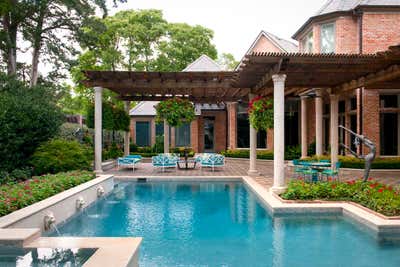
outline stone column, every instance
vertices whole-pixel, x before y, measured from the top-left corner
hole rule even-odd
[[[257,130],[253,127],[252,127],[250,123],[250,135],[249,133],[250,139],[250,160],[248,174],[251,176],[256,176],[258,173],[256,168],[257,150]],[[251,101],[255,96],[254,94],[249,94],[249,101]]]
[[[166,120],[164,120],[164,153],[169,153],[169,128],[168,124]]]
[[[284,120],[285,116],[284,111],[284,94],[286,74],[277,74],[272,76],[274,84],[274,89],[273,93],[274,97],[274,176],[273,187],[271,188],[273,192],[280,193],[285,190],[285,177],[284,154],[285,149],[284,146]]]
[[[320,157],[323,153],[323,103],[320,89],[316,90],[317,95],[315,99],[316,122],[316,155]]]
[[[336,95],[331,94],[330,97],[330,135],[331,159],[332,167],[333,169],[336,165],[337,160],[338,162],[338,145],[339,147],[338,140],[338,96]]]
[[[130,132],[128,131],[127,130],[124,134],[124,155],[126,156],[130,154]],[[124,101],[124,107],[125,111],[129,116],[130,106],[130,101]]]
[[[94,141],[95,151],[95,156],[94,169],[95,173],[102,173],[102,119],[102,93],[103,89],[100,87],[96,87],[94,88],[95,92],[95,112],[94,116],[95,120],[94,124],[95,130],[95,137]]]
[[[307,157],[308,150],[307,133],[307,97],[303,96],[301,96],[301,158],[303,158]]]

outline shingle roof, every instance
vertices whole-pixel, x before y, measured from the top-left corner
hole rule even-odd
[[[358,6],[383,6],[387,5],[389,6],[400,5],[400,0],[328,0],[322,7],[315,15],[317,16],[335,12],[342,11],[347,11],[355,9]]]
[[[212,59],[206,55],[202,55],[193,62],[188,65],[183,71],[221,71],[224,69]]]
[[[158,101],[141,101],[143,102],[139,102],[135,107],[130,110],[129,115],[132,116],[155,116],[155,111],[154,106],[158,104],[160,102]]]
[[[271,33],[264,31],[261,32],[268,38],[278,45],[278,47],[282,49],[283,51],[281,52],[286,52],[290,53],[294,52],[298,52],[298,45],[297,45],[294,43],[285,39],[279,37]]]

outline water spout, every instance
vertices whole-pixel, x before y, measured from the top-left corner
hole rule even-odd
[[[54,214],[51,212],[50,212],[44,216],[44,230],[46,231],[51,229],[54,224],[55,226],[56,220]]]
[[[79,197],[76,201],[76,209],[78,210],[82,210],[84,206],[86,203],[83,197]]]
[[[100,198],[104,196],[105,195],[105,191],[103,187],[102,186],[98,186],[97,189],[97,197]]]

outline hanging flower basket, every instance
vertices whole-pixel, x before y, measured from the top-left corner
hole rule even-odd
[[[155,106],[156,112],[156,121],[159,123],[165,122],[163,121],[166,120],[168,124],[173,127],[178,127],[186,123],[189,123],[195,119],[195,111],[193,103],[188,100],[175,97],[167,100],[161,101]]]
[[[273,128],[273,101],[271,98],[267,98],[259,96],[254,98],[249,102],[249,110],[248,108],[249,119],[251,126],[257,130],[265,130]]]

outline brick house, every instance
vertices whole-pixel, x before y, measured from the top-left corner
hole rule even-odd
[[[373,53],[386,50],[392,45],[400,44],[400,0],[329,0],[315,15],[307,20],[293,36],[300,46],[264,31],[259,34],[246,53],[259,52],[345,53]],[[375,90],[360,88],[353,92],[339,96],[339,123],[370,138],[377,144],[377,154],[382,155],[400,155],[400,91],[383,89]],[[198,116],[194,122],[179,129],[170,129],[170,142],[171,146],[190,145],[196,152],[211,151],[218,152],[225,149],[249,148],[249,126],[247,112],[247,98],[240,102],[231,102],[224,105],[195,105]],[[327,152],[329,148],[329,95],[319,95],[318,88],[311,88],[303,94],[318,96],[304,98],[302,102],[299,98],[285,98],[285,145],[299,145],[301,137],[301,125],[305,126],[305,138],[307,146],[317,140],[317,153]],[[147,136],[147,142],[139,141],[144,145],[154,144],[156,134],[162,134],[161,126],[157,126],[154,121],[154,103],[144,102],[131,110],[131,135],[133,142],[137,143],[137,136]],[[202,56],[183,71],[213,71],[222,69],[208,57]],[[273,149],[273,130],[266,132],[257,132],[257,148],[262,149]],[[353,139],[341,130],[339,136],[340,141],[354,148]],[[300,103],[304,103],[304,108],[307,115],[307,122],[300,122]],[[146,115],[140,112],[147,111]]]

